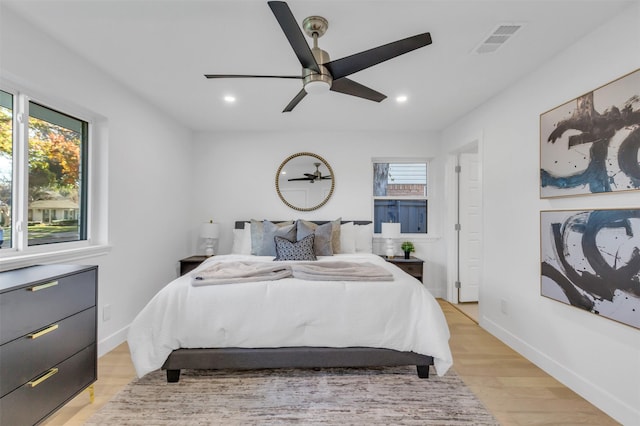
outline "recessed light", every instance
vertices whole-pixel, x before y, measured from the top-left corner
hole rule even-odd
[[[224,96],[224,101],[228,103],[232,103],[236,101],[236,98],[234,96],[228,95],[226,96]]]
[[[396,102],[401,103],[403,103],[407,101],[408,99],[409,98],[405,95],[401,95],[396,97]]]

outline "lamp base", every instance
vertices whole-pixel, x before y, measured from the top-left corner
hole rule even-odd
[[[387,241],[386,254],[387,258],[393,259],[395,256],[393,240],[389,238]]]
[[[205,256],[210,257],[214,255],[213,247],[207,247],[205,251]]]

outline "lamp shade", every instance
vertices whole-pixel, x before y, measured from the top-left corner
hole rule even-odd
[[[200,231],[200,235],[202,238],[209,239],[217,239],[219,236],[219,226],[217,223],[209,222],[210,223],[206,223],[202,224]]]
[[[393,239],[395,238],[399,238],[401,234],[401,223],[381,223],[381,237],[390,239],[389,238]]]

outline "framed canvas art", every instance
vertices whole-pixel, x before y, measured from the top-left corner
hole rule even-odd
[[[541,295],[565,303],[640,329],[640,209],[606,209],[601,210],[581,210],[541,211]]]
[[[597,193],[602,193],[640,189],[640,69],[544,113],[540,117],[540,197],[545,198]]]

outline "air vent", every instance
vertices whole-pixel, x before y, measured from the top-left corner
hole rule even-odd
[[[523,24],[500,24],[488,35],[484,39],[473,51],[473,53],[480,54],[491,53],[496,51],[518,32],[523,26]]]

